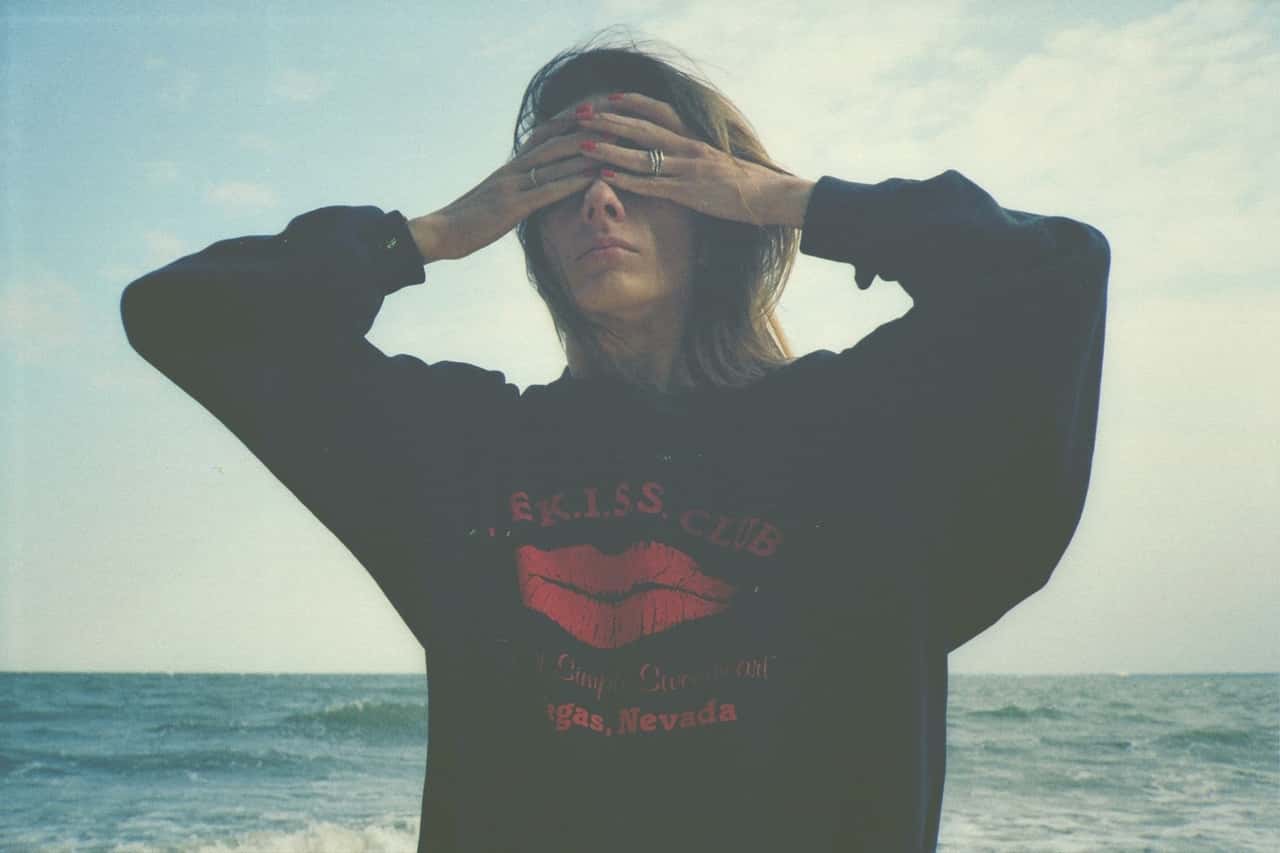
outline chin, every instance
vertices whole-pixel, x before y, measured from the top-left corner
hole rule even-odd
[[[591,281],[580,283],[574,290],[575,302],[582,311],[609,311],[637,307],[651,301],[653,295],[644,293],[637,293],[628,288],[625,281],[611,277],[602,277]]]

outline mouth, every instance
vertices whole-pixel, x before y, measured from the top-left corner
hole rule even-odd
[[[630,246],[620,243],[610,245],[601,247],[592,247],[578,257],[582,259],[598,255],[612,255],[621,254],[625,252],[635,252]]]
[[[597,648],[619,648],[645,636],[668,630],[680,624],[724,612],[737,591],[734,585],[702,573],[690,556],[661,542],[637,543],[618,555],[605,554],[592,545],[576,545],[547,551],[527,545],[517,550],[517,569],[522,598],[526,606],[550,618],[580,641]]]

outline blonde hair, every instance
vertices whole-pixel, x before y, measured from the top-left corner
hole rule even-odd
[[[694,243],[699,261],[694,270],[684,334],[669,388],[743,387],[791,361],[795,356],[776,316],[777,305],[793,267],[800,240],[799,228],[780,225],[758,226],[695,213]],[[531,130],[584,95],[607,91],[637,91],[672,105],[691,135],[741,160],[759,164],[781,174],[792,175],[771,159],[751,124],[718,88],[630,39],[611,45],[593,45],[610,27],[583,43],[557,54],[534,74],[521,99],[512,146],[513,159]],[[627,376],[627,369],[600,341],[612,332],[579,310],[543,249],[538,210],[515,228],[525,256],[528,276],[550,313],[563,349],[568,337],[584,350],[592,363]],[[651,384],[639,377],[628,376],[639,384]]]

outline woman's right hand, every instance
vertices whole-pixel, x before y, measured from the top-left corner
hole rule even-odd
[[[585,188],[596,179],[601,164],[580,154],[579,143],[589,140],[598,141],[608,136],[578,128],[572,106],[536,127],[512,159],[471,190],[450,204],[410,225],[425,261],[463,258],[494,242],[535,211]],[[530,185],[529,170],[536,168],[537,186]]]

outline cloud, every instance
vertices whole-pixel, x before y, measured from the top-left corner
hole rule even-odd
[[[296,69],[287,69],[275,75],[268,85],[268,91],[277,97],[286,100],[303,103],[318,100],[330,91],[336,78],[336,72],[309,72]]]
[[[970,103],[967,118],[947,128],[932,141],[942,151],[953,151],[978,174],[995,176],[997,186],[1025,188],[1025,203],[1069,209],[1107,232],[1120,267],[1158,289],[1175,290],[1202,287],[1208,281],[1236,285],[1276,274],[1274,255],[1254,235],[1280,227],[1280,200],[1258,188],[1280,184],[1280,158],[1271,92],[1280,70],[1280,51],[1263,33],[1254,6],[1238,3],[1214,4],[1184,3],[1158,15],[1112,29],[1089,25],[1054,35],[1037,51],[1022,57]]]
[[[669,8],[645,33],[688,51],[702,69],[740,106],[785,168],[814,179],[826,174],[872,184],[890,177],[925,178],[955,167],[986,189],[1005,207],[1080,219],[1103,229],[1113,247],[1113,280],[1118,288],[1132,281],[1173,294],[1207,286],[1257,286],[1275,280],[1280,267],[1262,235],[1280,230],[1280,197],[1264,188],[1280,185],[1280,135],[1271,92],[1280,76],[1280,56],[1264,4],[1186,2],[1120,25],[1091,23],[1056,30],[1052,22],[992,22],[967,3],[885,4],[815,3],[804,16],[778,17],[766,3],[741,2],[729,16],[723,3]]]
[[[280,203],[276,193],[268,187],[250,182],[240,181],[225,181],[210,186],[206,192],[206,200],[225,207],[248,208],[275,207]]]

